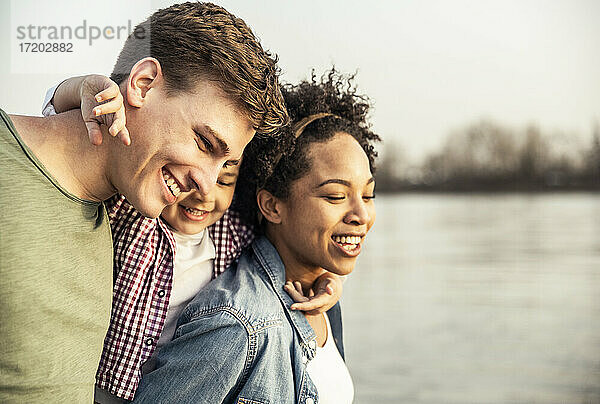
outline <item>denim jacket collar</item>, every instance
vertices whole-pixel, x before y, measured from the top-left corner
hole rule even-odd
[[[316,353],[317,342],[316,341],[316,335],[301,311],[293,311],[289,308],[294,302],[292,298],[284,291],[283,286],[286,282],[285,275],[285,267],[276,249],[266,237],[262,236],[255,241],[252,246],[256,257],[272,284],[274,290],[285,308],[287,315],[300,337],[301,346],[311,361]]]

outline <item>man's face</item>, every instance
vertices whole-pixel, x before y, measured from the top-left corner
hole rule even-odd
[[[127,126],[131,134],[132,145],[124,146],[112,141],[110,176],[111,182],[120,193],[124,194],[137,210],[149,217],[157,217],[166,206],[174,203],[179,193],[196,189],[200,196],[208,195],[216,184],[219,173],[224,165],[236,164],[241,158],[244,149],[255,133],[250,122],[218,87],[207,81],[201,81],[193,92],[179,94],[167,98],[163,87],[151,87],[144,96],[144,103],[138,108],[127,110]]]

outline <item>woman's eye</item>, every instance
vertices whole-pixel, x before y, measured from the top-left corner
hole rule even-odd
[[[329,195],[331,196],[325,196],[326,199],[330,201],[340,201],[346,198],[343,196],[333,196]]]
[[[373,194],[374,195],[363,196],[363,199],[367,201],[374,199],[375,199],[375,195]]]

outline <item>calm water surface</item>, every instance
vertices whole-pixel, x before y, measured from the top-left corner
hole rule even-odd
[[[345,285],[343,301],[346,353],[356,390],[355,403],[528,403],[600,403],[600,194],[489,195],[414,195],[378,196],[376,203],[378,216],[356,268]]]

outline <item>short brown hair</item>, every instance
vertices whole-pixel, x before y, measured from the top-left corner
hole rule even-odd
[[[120,84],[128,77],[132,67],[144,57],[153,57],[159,61],[164,75],[168,95],[192,89],[199,80],[210,80],[218,84],[225,93],[245,111],[258,135],[272,134],[289,121],[278,82],[279,70],[277,66],[277,57],[264,50],[250,29],[243,20],[236,17],[221,7],[210,3],[187,2],[159,10],[137,26],[127,39],[114,67],[111,79]]]

